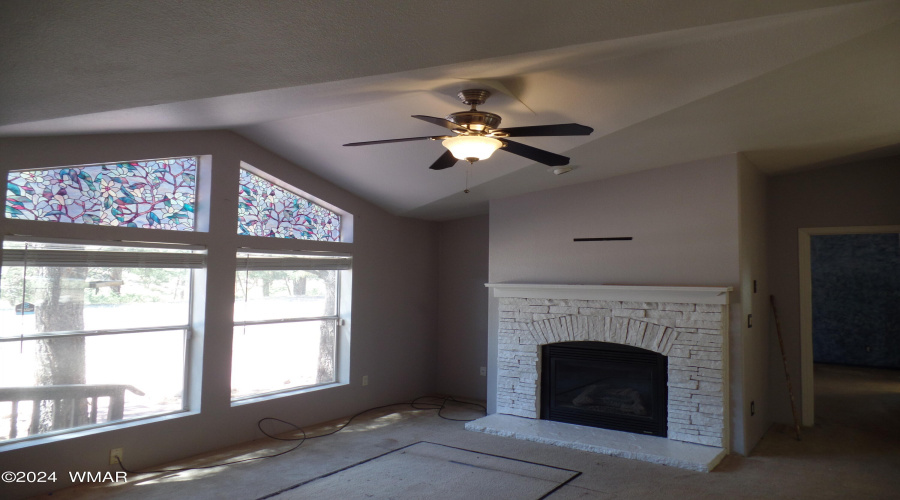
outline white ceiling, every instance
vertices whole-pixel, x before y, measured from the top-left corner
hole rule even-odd
[[[314,1],[295,2],[201,1],[34,2],[27,0],[0,2],[0,136],[206,129],[229,129],[397,214],[430,219],[445,219],[486,212],[487,200],[740,151],[767,173],[784,172],[867,152],[891,150],[900,140],[900,1],[696,0],[469,1],[433,2],[406,0],[364,2]],[[495,93],[481,109],[502,115],[504,127],[576,121],[596,129],[588,137],[522,138],[521,142],[572,157],[573,172],[555,177],[544,166],[501,151],[489,160],[436,172],[426,168],[444,151],[438,142],[428,141],[345,148],[347,142],[443,134],[442,128],[409,117],[414,114],[441,116],[466,108],[454,97],[458,89],[487,88]],[[470,194],[463,194],[468,169]]]

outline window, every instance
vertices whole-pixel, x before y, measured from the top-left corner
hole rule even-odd
[[[129,246],[17,241],[7,238],[4,244],[2,273],[0,277],[0,441],[15,439],[179,411],[185,408],[186,358],[190,334],[193,269],[204,266],[204,255],[200,250],[153,244]]]
[[[193,232],[196,182],[198,159],[194,157],[163,159],[9,172],[7,182],[7,198],[5,210],[7,218],[46,221],[189,231]]]
[[[196,198],[211,195],[209,182],[198,196],[198,171],[211,167],[210,157],[186,157],[13,171],[8,173],[6,213],[0,224],[33,236],[4,236],[0,273],[0,447],[39,444],[41,437],[194,410],[202,391],[201,372],[210,371],[189,360],[201,360],[203,343],[216,343],[230,332],[192,331],[192,327],[220,321],[228,295],[206,293],[205,244],[229,245],[227,235],[197,231],[192,234],[173,233],[208,227],[210,218],[226,216],[201,206],[196,217]],[[351,263],[350,255],[248,250],[237,245],[222,249],[237,259],[233,321],[232,400],[239,405],[262,398],[348,382],[349,373],[349,338]],[[317,242],[351,242],[354,216],[246,165],[240,172],[240,234],[295,239],[291,242],[240,238],[280,249],[334,248]],[[76,231],[89,241],[51,239],[64,228],[34,221],[82,224]],[[221,377],[228,360],[214,359],[212,372]],[[198,299],[213,296],[216,304],[194,304],[194,290]],[[169,231],[138,231],[121,227]]]
[[[351,257],[344,255],[312,255],[245,252],[239,254],[235,284],[235,295],[232,373],[232,399],[239,399],[277,392],[330,384],[338,381],[338,356],[341,322],[341,289],[349,279]]]
[[[238,234],[245,235],[308,240],[333,241],[341,241],[341,219],[340,215],[293,192],[277,185],[245,169],[240,169],[240,178]]]

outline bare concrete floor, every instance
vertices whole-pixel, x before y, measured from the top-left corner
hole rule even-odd
[[[419,441],[427,441],[580,471],[581,475],[551,495],[550,499],[601,498],[681,499],[685,498],[900,499],[900,371],[864,369],[822,365],[816,367],[817,421],[814,428],[803,428],[803,441],[797,441],[790,426],[774,425],[748,458],[731,454],[711,473],[694,472],[671,467],[465,431],[462,423],[438,419],[433,410],[403,410],[399,413],[374,412],[335,435],[306,442],[299,449],[281,457],[219,468],[178,473],[130,475],[126,485],[70,488],[53,493],[53,499],[112,498],[257,499],[296,484]],[[261,440],[168,466],[177,467],[199,465],[286,449],[292,444]],[[481,498],[477,485],[460,483],[457,497],[472,500]],[[478,415],[463,409],[447,412],[448,416],[473,418]],[[427,489],[414,498],[430,498]]]

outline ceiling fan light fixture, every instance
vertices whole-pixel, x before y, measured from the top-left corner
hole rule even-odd
[[[454,157],[460,160],[473,161],[484,160],[490,157],[494,151],[502,147],[502,142],[493,138],[481,136],[457,136],[443,140],[442,145],[450,151]]]

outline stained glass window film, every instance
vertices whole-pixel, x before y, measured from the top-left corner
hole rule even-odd
[[[7,184],[6,218],[18,219],[189,231],[194,231],[195,194],[198,159],[194,157],[177,158],[9,172]]]
[[[297,194],[241,168],[240,180],[238,234],[243,235],[326,241],[340,241],[341,219],[339,215]]]

